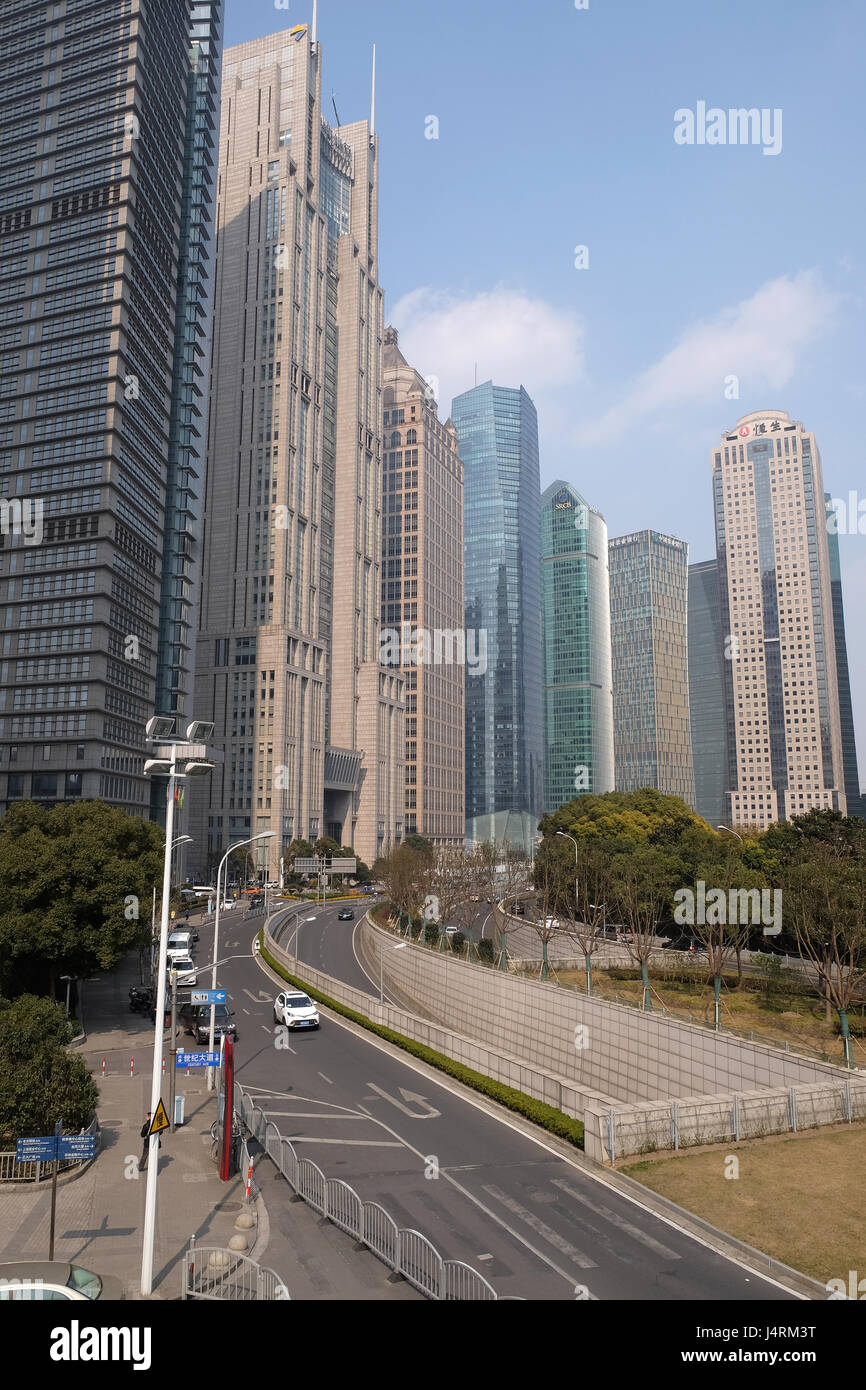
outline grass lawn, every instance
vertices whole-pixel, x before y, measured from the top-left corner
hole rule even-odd
[[[795,1135],[775,1136],[636,1163],[629,1161],[619,1166],[621,1171],[737,1238],[823,1283],[834,1277],[848,1282],[849,1270],[858,1271],[858,1278],[866,1278],[866,1184],[862,1181],[866,1163],[866,1125],[861,1123]],[[725,1178],[728,1155],[739,1159],[739,1178]]]
[[[824,1004],[815,997],[806,994],[781,992],[768,998],[761,989],[735,989],[735,977],[724,977],[722,989],[722,1026],[724,1030],[782,1047],[787,1043],[792,1051],[813,1055],[841,1064],[843,1055],[838,1019],[826,1023]],[[657,1010],[666,1009],[669,1016],[704,1025],[712,1024],[713,994],[711,982],[698,972],[692,980],[661,979],[650,972],[653,1008]],[[593,967],[593,993],[606,1000],[639,1005],[641,998],[640,978],[622,979],[598,966]],[[583,970],[557,971],[560,985],[585,991],[585,976]],[[854,1066],[866,1067],[866,1040],[854,1036],[852,1043]],[[852,1010],[852,1019],[856,1027],[860,1013]]]

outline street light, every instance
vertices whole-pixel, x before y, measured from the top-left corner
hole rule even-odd
[[[217,899],[216,904],[213,951],[215,963],[218,955],[220,910],[222,903],[221,875],[229,857],[236,849],[244,847],[260,840],[275,837],[276,831],[264,831],[244,841],[231,845],[223,857],[218,868],[216,884]],[[215,1005],[211,1004],[208,1052],[213,1052],[215,1028]],[[207,1088],[210,1092],[215,1089],[215,1069],[209,1066],[207,1076]],[[213,965],[211,988],[216,990],[216,963]]]
[[[577,871],[578,863],[578,843],[576,839],[566,832],[558,830],[555,835],[570,839],[574,845],[575,851],[575,868]],[[575,918],[578,910],[579,900],[579,881],[576,873],[575,882],[575,892],[576,896],[575,905]]]
[[[166,965],[171,883],[171,857],[174,846],[174,815],[176,784],[187,777],[209,772],[215,765],[206,746],[192,741],[191,735],[198,732],[201,726],[190,724],[186,739],[175,736],[175,716],[155,716],[146,724],[145,741],[154,745],[154,757],[145,762],[144,773],[167,774],[165,843],[163,877],[151,1096],[151,1114],[155,1117],[161,1098],[166,982]],[[158,1133],[151,1133],[149,1143],[146,1198],[141,1273],[141,1294],[148,1297],[152,1291],[153,1267],[158,1177]]]
[[[733,835],[742,842],[743,837],[737,832],[730,827],[725,825],[717,825],[716,829],[723,832],[729,833]]]

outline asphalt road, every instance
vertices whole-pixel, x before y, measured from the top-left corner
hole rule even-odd
[[[513,1127],[506,1112],[495,1116],[415,1068],[411,1058],[395,1057],[373,1038],[324,1015],[320,1030],[290,1033],[287,1049],[275,1033],[273,1000],[279,989],[250,950],[263,918],[221,917],[220,956],[234,956],[220,971],[219,985],[228,989],[238,1028],[237,1078],[304,1156],[314,1159],[328,1176],[347,1180],[364,1198],[379,1201],[399,1224],[416,1228],[433,1241],[444,1258],[462,1259],[485,1274],[499,1293],[531,1299],[573,1300],[576,1296],[643,1301],[692,1300],[776,1300],[794,1297],[786,1290],[724,1258]],[[355,923],[336,922],[337,907],[304,910],[297,940],[298,957],[375,995],[379,985],[366,977],[354,951]],[[202,927],[198,961],[211,960],[211,928]]]

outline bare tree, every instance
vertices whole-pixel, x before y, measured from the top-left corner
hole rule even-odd
[[[861,857],[840,858],[833,846],[812,842],[808,857],[789,866],[785,875],[783,894],[785,916],[795,933],[800,954],[811,961],[839,1016],[846,1066],[853,1066],[848,1015],[852,1003],[866,977],[866,861]]]
[[[640,968],[643,987],[642,1005],[645,1011],[652,1011],[648,973],[648,961],[656,943],[656,931],[667,912],[681,872],[678,862],[655,845],[643,844],[628,852],[615,855],[611,864],[613,898],[629,930],[628,953]]]

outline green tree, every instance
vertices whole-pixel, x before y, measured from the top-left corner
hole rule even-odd
[[[62,972],[81,976],[112,970],[149,930],[140,919],[149,916],[152,885],[162,879],[164,834],[160,827],[94,800],[45,809],[30,802],[16,803],[0,821],[0,957],[7,986],[17,994],[27,987],[54,994],[57,978]]]
[[[413,833],[406,837],[403,844],[406,848],[425,855],[432,855],[434,847],[432,841],[425,837],[419,834]]]
[[[659,925],[669,917],[673,894],[682,882],[682,865],[679,859],[658,846],[646,843],[630,851],[616,854],[611,862],[611,884],[613,900],[630,932],[631,938],[627,945],[628,952],[640,966],[643,985],[643,1007],[647,1012],[652,1010],[648,973],[648,961],[652,951],[657,945],[656,935]]]
[[[15,1138],[51,1133],[56,1122],[62,1118],[66,1130],[78,1130],[87,1126],[97,1103],[99,1093],[82,1057],[65,1051],[73,1030],[66,1020],[63,1007],[47,999],[31,995],[23,995],[14,1001],[0,1000],[0,1134],[6,1142]]]

